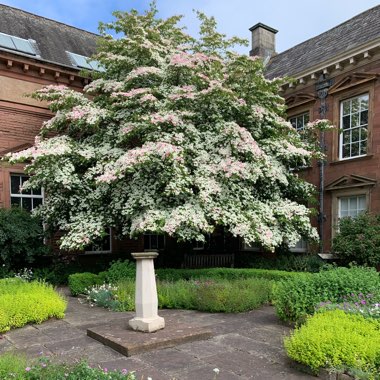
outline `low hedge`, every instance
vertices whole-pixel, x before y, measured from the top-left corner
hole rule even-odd
[[[88,272],[79,273],[73,274],[68,277],[68,284],[71,294],[74,296],[85,293],[86,289],[87,289],[95,285],[99,285],[103,284],[106,280],[106,272],[101,272],[100,274],[96,274]]]
[[[37,281],[27,282],[16,278],[0,280],[0,332],[5,332],[11,329],[21,327],[28,323],[40,323],[52,317],[59,318],[63,318],[66,307],[66,302],[64,298],[55,291],[51,285]]]
[[[260,278],[277,281],[287,279],[295,278],[300,276],[302,277],[311,275],[309,273],[291,272],[276,270],[272,270],[249,268],[244,269],[234,268],[207,268],[203,269],[157,269],[156,272],[157,279],[170,281],[185,280],[206,278],[213,279],[221,279],[232,280],[254,278]]]
[[[254,269],[220,268],[209,268],[205,269],[156,269],[156,276],[158,280],[173,282],[183,280],[210,279],[217,279],[234,280],[254,278],[258,278],[276,281],[310,276],[310,273],[290,272],[276,270]],[[127,279],[134,278],[135,268],[127,261],[123,263],[119,262],[114,263],[115,270],[102,272],[98,275],[90,273],[78,273],[69,276],[69,286],[72,296],[85,293],[85,289],[94,285],[98,285],[108,282],[115,284],[120,281]]]
[[[360,267],[354,267],[350,268],[335,268],[327,270],[307,276],[297,276],[286,281],[281,281],[274,284],[273,295],[273,300],[278,316],[283,320],[293,322],[302,322],[306,316],[314,313],[317,306],[322,302],[326,302],[339,303],[344,302],[344,297],[353,293],[357,294],[361,293],[366,294],[378,294],[380,291],[380,280],[379,273],[373,269]]]
[[[319,312],[308,319],[304,325],[294,331],[291,336],[285,339],[285,346],[288,356],[294,360],[310,367],[315,374],[322,368],[326,368],[354,373],[362,372],[366,374],[364,378],[374,379],[380,372],[380,321],[372,319],[367,319],[360,315],[347,314],[341,310]]]

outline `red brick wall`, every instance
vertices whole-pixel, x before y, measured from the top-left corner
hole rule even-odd
[[[373,108],[369,115],[369,123],[372,123],[372,136],[368,146],[371,153],[364,157],[350,159],[342,161],[337,160],[339,137],[338,131],[324,133],[327,151],[327,162],[325,168],[325,186],[345,175],[358,175],[378,180],[380,179],[380,80],[377,78],[363,83],[358,83],[354,79],[350,83],[354,85],[329,94],[326,100],[329,108],[325,117],[337,124],[339,120],[339,101],[365,92],[369,92]],[[324,251],[330,251],[333,227],[332,226],[332,203],[333,193],[326,191],[324,195],[324,213],[326,218],[324,224]],[[333,88],[343,79],[350,76],[353,78],[355,73],[380,73],[380,61],[376,60],[360,67],[355,67],[342,73],[333,73],[328,77],[333,79]],[[315,101],[289,107],[288,114],[293,115],[310,111],[310,120],[322,118],[319,113],[320,101],[317,97]],[[380,199],[379,184],[369,188],[369,211],[380,214]],[[289,98],[298,94],[313,94],[317,96],[315,88],[315,81],[311,81],[308,86],[300,86],[286,91],[285,97]],[[319,168],[315,162],[313,167],[299,172],[301,176],[319,188]],[[317,222],[315,218],[312,223],[317,226]]]

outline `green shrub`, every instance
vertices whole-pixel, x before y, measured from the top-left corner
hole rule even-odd
[[[115,284],[119,281],[126,279],[135,278],[136,271],[136,267],[135,263],[128,260],[123,261],[119,260],[113,262],[108,270],[107,272],[106,270],[107,276],[107,281],[110,283]]]
[[[8,269],[18,269],[27,266],[35,261],[36,257],[46,254],[49,248],[43,244],[43,230],[41,221],[22,209],[16,207],[10,209],[0,208],[0,266],[3,265]]]
[[[334,303],[344,302],[344,297],[352,293],[378,293],[380,282],[379,274],[374,270],[366,268],[353,267],[351,268],[335,268],[306,276],[298,276],[292,279],[275,283],[273,291],[273,301],[275,305],[277,314],[281,319],[294,322],[303,320],[306,316],[315,312],[315,308],[322,302],[330,301]]]
[[[358,315],[347,314],[341,310],[335,310],[318,313],[308,319],[304,325],[294,331],[291,337],[285,338],[285,346],[288,356],[298,362],[309,366],[316,374],[320,368],[359,370],[363,371],[369,374],[370,378],[380,373],[380,323],[378,320],[366,319],[362,316]]]
[[[66,307],[66,302],[63,297],[56,292],[51,285],[35,281],[27,282],[14,278],[16,279],[6,279],[0,280],[0,332],[8,331],[9,329],[23,326],[28,323],[40,323],[52,317],[59,318],[63,318]]]
[[[270,301],[271,296],[272,284],[270,281],[263,279],[242,279],[233,281],[225,280],[211,280],[203,279],[191,281],[180,280],[175,282],[163,281],[158,281],[157,286],[159,308],[178,309],[185,309],[215,312],[240,312],[254,309]],[[119,302],[115,310],[129,311],[134,310],[134,301],[135,285],[132,280],[127,280],[118,283],[116,292],[114,291],[115,299]],[[101,306],[97,301],[97,305]]]
[[[317,255],[293,254],[282,254],[275,258],[258,257],[250,252],[240,253],[236,258],[236,266],[240,268],[249,268],[266,269],[287,271],[294,272],[308,272],[315,273],[320,271],[326,263]]]
[[[290,272],[275,270],[257,269],[251,268],[247,269],[227,268],[208,268],[204,269],[156,269],[156,277],[161,280],[172,281],[198,279],[204,278],[211,279],[221,279],[232,280],[252,278],[261,278],[275,281],[309,275],[311,274],[306,273]]]
[[[69,364],[51,364],[47,358],[42,358],[29,363],[21,355],[6,354],[0,357],[0,375],[2,380],[95,380],[136,380],[135,374],[126,369],[110,371],[105,368],[95,367],[90,367],[87,363],[83,361],[79,363]]]
[[[356,218],[342,218],[339,223],[339,231],[333,240],[332,245],[332,252],[342,259],[346,262],[355,262],[360,265],[376,266],[380,265],[380,215],[374,215],[366,213],[358,215]]]
[[[163,281],[159,281],[157,285],[158,289],[158,300],[160,308],[175,309],[193,309],[197,310],[197,305],[196,300],[197,296],[196,291],[196,286],[194,282],[190,281],[180,280],[175,282]]]
[[[101,275],[98,275],[93,273],[85,272],[83,273],[79,273],[73,274],[68,277],[68,284],[70,291],[73,296],[77,296],[79,294],[83,294],[87,292],[85,291],[95,285],[102,285],[105,281],[105,274],[103,271]]]
[[[201,311],[234,313],[252,310],[257,308],[270,301],[272,289],[272,283],[265,279],[239,279],[241,280],[229,281],[225,280],[217,281],[200,281],[196,283],[195,294],[195,309]]]

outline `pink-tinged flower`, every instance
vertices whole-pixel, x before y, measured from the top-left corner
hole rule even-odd
[[[152,101],[156,101],[157,99],[154,95],[150,94],[148,94],[144,95],[143,98],[142,96],[140,100],[141,104],[143,102]]]
[[[113,97],[124,97],[129,98],[133,97],[137,95],[148,93],[151,91],[149,88],[135,88],[137,89],[133,89],[127,92],[114,92],[110,95]]]
[[[173,55],[170,60],[170,64],[174,66],[191,67],[189,68],[195,67],[195,65],[193,61],[192,56],[184,52],[181,53]]]
[[[29,372],[31,369],[31,367],[27,367],[26,366],[25,371]]]

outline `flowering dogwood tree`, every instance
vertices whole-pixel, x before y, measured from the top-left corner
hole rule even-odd
[[[10,162],[27,162],[26,171],[33,175],[26,186],[44,188],[47,196],[44,204],[38,211],[49,226],[65,231],[60,248],[69,249],[82,248],[103,234],[106,227],[117,227],[122,235],[133,237],[148,231],[165,234],[184,241],[194,240],[201,241],[218,226],[249,243],[257,242],[272,250],[283,242],[295,243],[301,236],[316,238],[316,233],[309,221],[309,210],[304,204],[311,196],[314,187],[299,178],[292,169],[307,163],[315,153],[313,145],[303,140],[283,117],[285,106],[282,98],[277,95],[281,80],[265,80],[261,59],[236,54],[229,49],[241,40],[229,39],[217,32],[214,19],[199,13],[200,37],[195,39],[187,35],[177,24],[181,17],[158,20],[154,6],[144,14],[115,12],[115,23],[101,25],[102,38],[96,58],[104,68],[104,72],[92,73],[93,81],[80,93],[62,85],[45,87],[34,94],[35,98],[48,101],[55,116],[43,125],[34,147],[9,156]],[[113,30],[125,37],[113,38],[107,32]],[[322,120],[311,127],[327,125]]]

